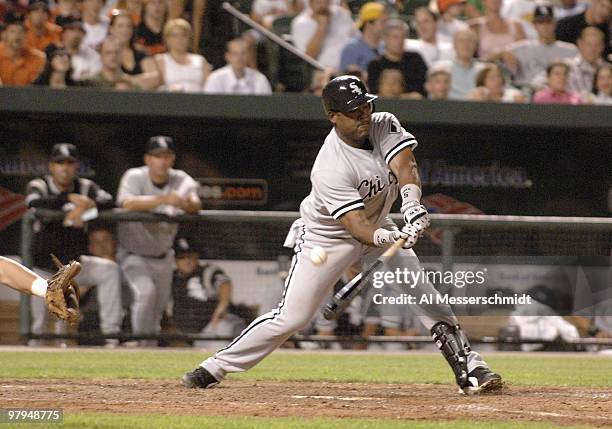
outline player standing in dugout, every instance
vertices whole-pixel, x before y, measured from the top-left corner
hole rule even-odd
[[[396,261],[417,260],[412,248],[429,224],[426,208],[420,203],[421,183],[413,151],[417,144],[416,138],[404,130],[395,115],[385,112],[373,113],[376,96],[369,94],[361,80],[352,76],[340,76],[330,81],[323,90],[323,101],[328,118],[333,126],[318,154],[311,172],[312,191],[300,205],[301,217],[292,226],[286,241],[294,244],[295,253],[280,304],[276,309],[255,319],[234,341],[203,362],[199,367],[183,376],[182,381],[187,388],[210,388],[223,381],[227,373],[246,371],[258,363],[296,332],[308,324],[346,268],[366,257],[378,257],[392,244],[401,239],[407,240]],[[450,307],[443,305],[429,305],[420,309],[420,320],[432,334],[434,341],[453,370],[460,392],[470,394],[498,392],[502,386],[502,377],[491,371],[479,354],[472,350]],[[407,224],[400,230],[387,216],[399,192],[402,196],[401,211]],[[326,263],[318,266],[312,263],[310,253],[315,246],[321,246],[328,255]],[[438,293],[430,283],[421,284],[424,293]]]

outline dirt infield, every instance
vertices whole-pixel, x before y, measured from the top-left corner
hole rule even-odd
[[[578,388],[505,386],[503,394],[495,396],[467,397],[457,395],[452,385],[412,385],[390,384],[247,381],[229,381],[217,388],[209,390],[188,390],[179,385],[177,380],[81,380],[1,379],[0,384],[0,402],[5,407],[64,407],[65,413],[98,412],[118,414],[139,414],[154,413],[174,415],[237,415],[274,417],[289,416],[346,418],[350,417],[419,420],[473,420],[544,421],[562,425],[588,424],[594,426],[612,426],[612,390]]]

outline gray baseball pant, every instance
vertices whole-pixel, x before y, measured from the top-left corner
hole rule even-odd
[[[386,249],[366,246],[353,239],[331,239],[308,231],[303,225],[295,245],[295,253],[280,304],[276,309],[255,319],[232,343],[201,363],[204,368],[220,381],[229,373],[246,371],[258,363],[287,340],[292,335],[307,325],[323,303],[330,295],[333,286],[340,278],[344,270],[364,257],[375,259]],[[438,306],[428,306],[422,310],[426,313],[418,317],[429,331],[434,324],[442,321],[454,326],[458,322],[450,307]],[[316,266],[310,260],[310,251],[316,246],[321,246],[327,252],[328,258],[324,265]],[[478,353],[472,351],[468,356],[468,372],[479,366],[487,366]],[[398,253],[416,260],[413,250],[402,250]],[[424,285],[431,288],[431,293],[435,293],[435,289],[430,285]]]

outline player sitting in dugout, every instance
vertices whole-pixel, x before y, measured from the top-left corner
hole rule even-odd
[[[221,337],[233,337],[239,334],[253,318],[249,313],[250,309],[243,306],[236,306],[231,303],[231,296],[232,286],[230,278],[217,266],[211,264],[200,262],[201,250],[185,238],[178,238],[175,242],[174,247],[176,266],[173,276],[172,287],[173,307],[172,305],[173,319],[178,330],[184,333],[214,335]],[[211,346],[210,342],[195,341],[194,346]],[[222,346],[228,342],[224,341]]]

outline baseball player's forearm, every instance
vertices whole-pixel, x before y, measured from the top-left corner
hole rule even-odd
[[[421,181],[416,160],[411,149],[405,149],[399,153],[391,160],[390,167],[392,172],[398,179],[398,185],[401,190],[405,185],[412,184],[421,188]]]
[[[56,196],[44,197],[29,200],[29,206],[33,208],[41,208],[55,210],[61,210],[62,206],[68,202],[66,194],[60,194]]]
[[[0,283],[4,284],[20,292],[44,297],[47,287],[47,282],[39,276],[27,268],[10,259],[0,256]]]
[[[219,302],[213,313],[211,321],[217,322],[223,315],[227,309],[230,303],[231,295],[231,284],[227,282],[220,285],[218,293]]]
[[[95,207],[96,205],[95,201],[87,196],[73,193],[67,195],[68,201],[72,202],[75,206],[84,210]]]
[[[192,214],[197,212],[202,209],[202,205],[200,200],[198,196],[196,195],[190,195],[189,197],[185,198],[182,204],[181,203],[181,208],[187,213]]]
[[[373,224],[366,218],[363,210],[354,210],[347,213],[340,218],[340,220],[343,225],[351,235],[355,239],[364,244],[371,246],[377,246],[374,242],[374,234],[379,228],[378,226]]]
[[[134,196],[126,199],[122,202],[121,207],[129,211],[145,211],[150,210],[156,208],[161,205],[166,204],[166,195],[159,195],[155,196]]]
[[[422,193],[421,188],[421,181],[417,164],[411,149],[404,149],[391,161],[390,166],[393,173],[398,179],[398,184],[402,200],[401,213],[404,214],[408,208],[416,205],[420,205],[420,201]]]
[[[417,232],[419,238],[430,225],[429,215],[426,208],[420,201],[422,195],[420,175],[419,174],[417,164],[411,149],[403,149],[391,162],[389,166],[398,179],[402,202],[400,211],[404,216],[405,222]]]

